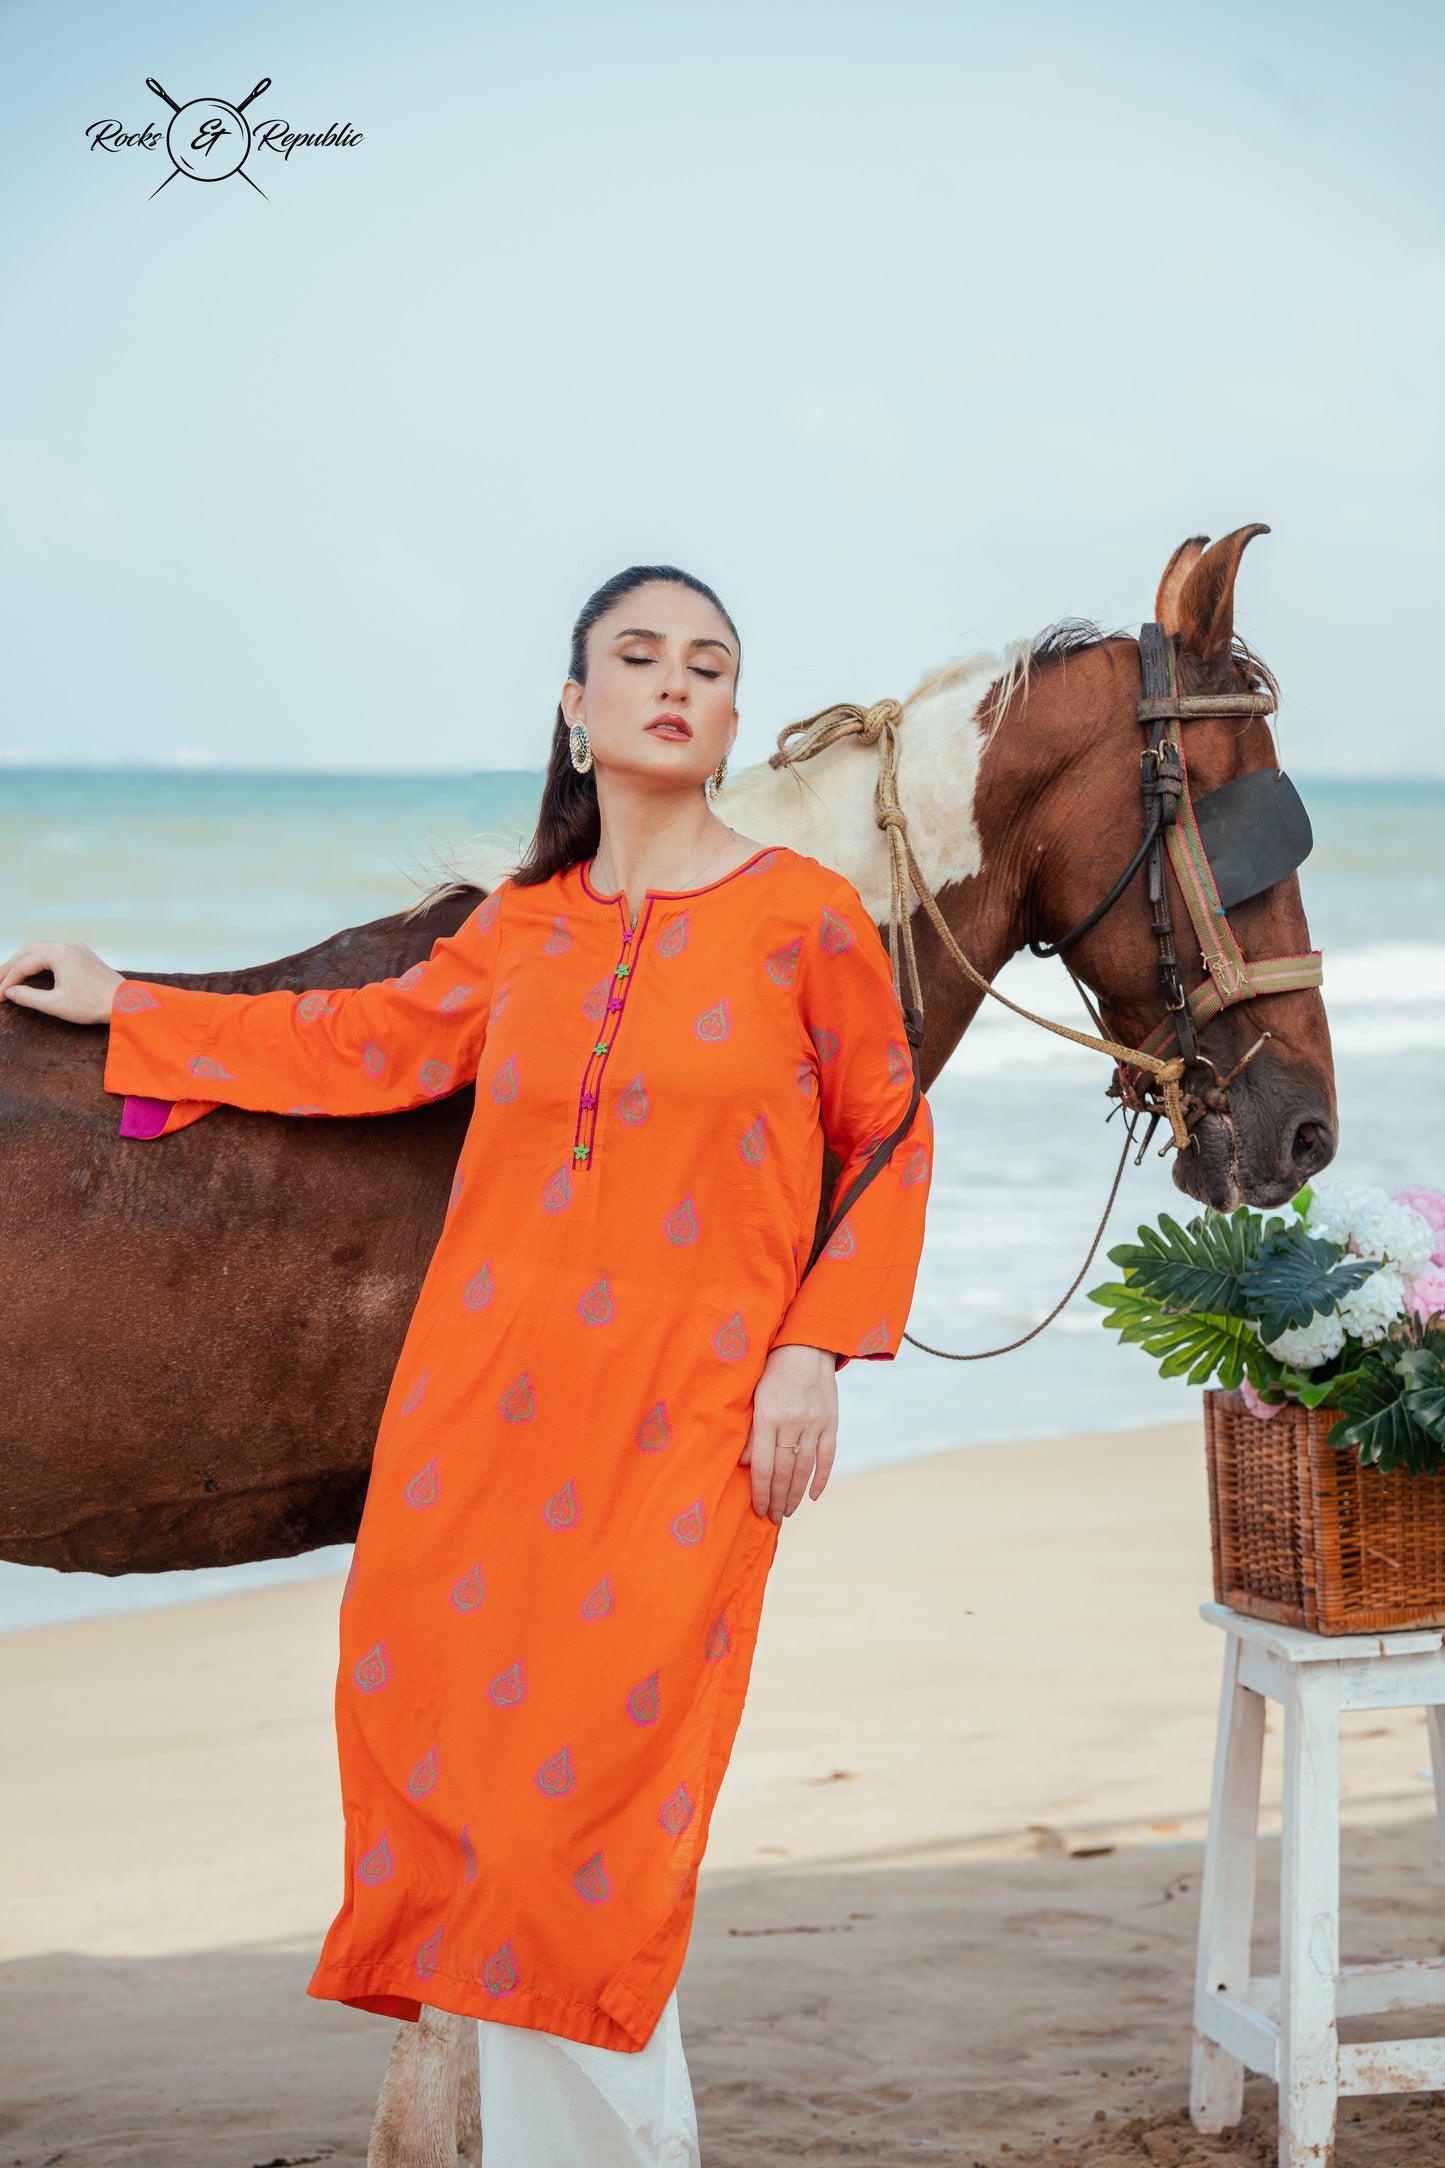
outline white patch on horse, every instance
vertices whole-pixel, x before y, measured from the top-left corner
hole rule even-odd
[[[920,869],[934,891],[981,870],[982,852],[973,803],[984,739],[977,708],[1002,667],[997,656],[977,655],[952,661],[926,678],[906,699],[898,732],[898,794]],[[773,770],[763,761],[728,778],[718,809],[735,828],[765,844],[781,843],[818,860],[849,880],[876,921],[888,917],[890,880],[887,844],[874,819],[874,791],[878,770],[877,750],[845,739],[799,767]]]

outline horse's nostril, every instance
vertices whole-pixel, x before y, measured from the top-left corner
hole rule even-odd
[[[1305,1120],[1296,1127],[1292,1144],[1292,1157],[1295,1164],[1308,1169],[1317,1169],[1327,1164],[1333,1153],[1333,1144],[1330,1132],[1326,1124],[1313,1120]]]

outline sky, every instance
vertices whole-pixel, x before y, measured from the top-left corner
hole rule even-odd
[[[698,5],[231,0],[0,0],[0,761],[450,772],[541,765],[579,606],[597,584],[632,561],[677,562],[715,585],[743,634],[739,759],[760,757],[783,722],[834,700],[902,696],[933,666],[1076,614],[1135,629],[1179,540],[1266,520],[1240,572],[1237,624],[1283,679],[1283,756],[1297,775],[1445,774],[1445,732],[1432,650],[1442,563],[1442,9],[1412,0],[1055,5],[1046,0]],[[180,103],[270,84],[247,117],[360,132],[351,146],[251,152],[244,180],[170,182],[166,149],[92,150],[89,123],[170,121],[147,75]]]

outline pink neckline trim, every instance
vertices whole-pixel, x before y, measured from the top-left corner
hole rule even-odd
[[[762,847],[741,864],[712,882],[699,888],[671,891],[648,889],[644,892],[644,899],[673,900],[704,895],[745,873],[770,851],[782,851],[790,847],[774,845]],[[594,888],[589,877],[588,862],[581,861],[578,869],[583,890],[591,899],[607,905],[616,905],[625,901],[624,892],[620,890],[604,896]]]

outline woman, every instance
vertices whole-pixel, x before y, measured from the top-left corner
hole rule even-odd
[[[697,1867],[744,1699],[766,1578],[782,1520],[825,1486],[835,1454],[837,1364],[890,1357],[901,1340],[921,1243],[930,1158],[926,1104],[808,1273],[826,1137],[842,1160],[839,1198],[908,1114],[913,1076],[884,946],[852,886],[813,859],[736,834],[711,809],[737,728],[738,633],[711,588],[675,568],[637,566],[601,587],[578,617],[536,832],[523,863],[422,965],[362,988],[228,996],[124,980],[79,944],[31,944],[0,972],[8,999],[78,1023],[110,1023],[106,1089],[171,1106],[126,1133],[162,1135],[222,1104],[296,1116],[380,1116],[476,1084],[476,1103],[440,1235],[387,1400],[342,1617],[336,1712],[346,1827],[346,1894],[310,1986],[313,1994],[413,2020],[422,2004],[480,2017],[483,2138],[491,2168],[589,2168],[696,2161],[696,2127],[673,1992],[691,1927]]]

